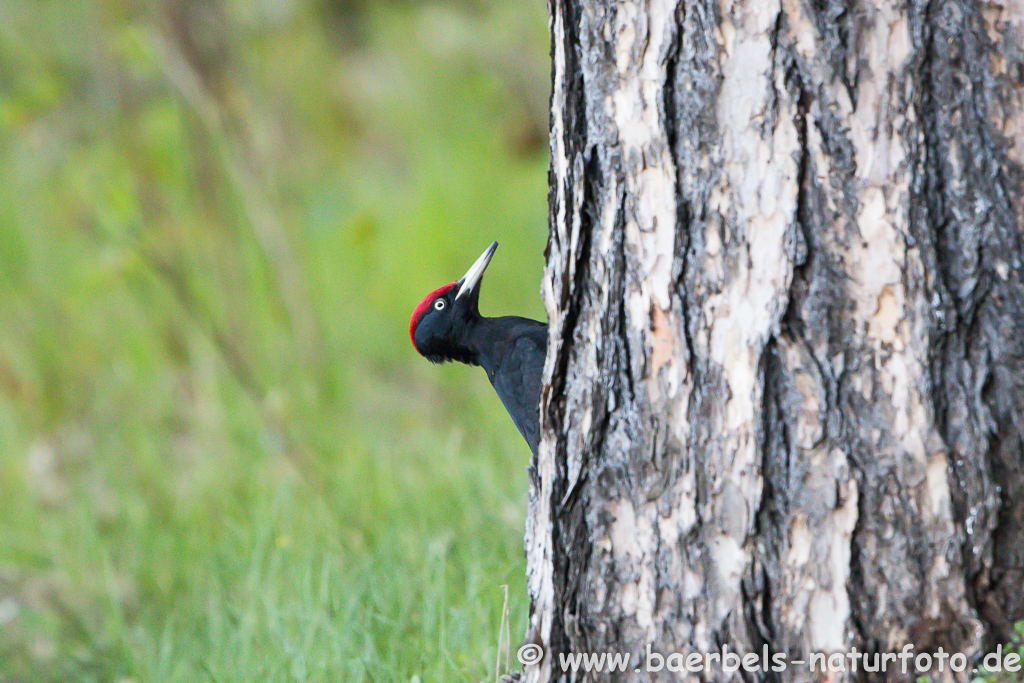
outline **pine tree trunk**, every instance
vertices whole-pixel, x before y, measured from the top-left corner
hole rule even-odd
[[[679,673],[646,671],[647,653],[783,652],[791,662],[816,653],[938,651],[965,653],[972,663],[1024,616],[1024,301],[1021,182],[1024,153],[1024,7],[966,2],[841,3],[830,0],[618,1],[551,0],[552,56],[550,238],[543,294],[552,326],[541,403],[542,444],[532,467],[526,550],[532,611],[528,640],[544,647],[545,658],[524,670],[527,681],[574,681],[560,668],[559,653],[629,652],[626,673],[575,674],[575,680],[692,680]],[[785,671],[695,674],[693,680],[877,681],[914,680],[891,663],[886,673]],[[967,680],[947,662],[940,680]]]

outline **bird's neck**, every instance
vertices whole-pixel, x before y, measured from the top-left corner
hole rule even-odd
[[[501,323],[501,318],[489,318],[481,316],[470,326],[467,346],[473,356],[469,364],[481,366],[490,378],[499,366],[501,357],[506,352],[507,331]]]
[[[450,337],[443,354],[430,359],[436,362],[447,362],[451,361],[471,365],[488,367],[489,363],[488,344],[488,331],[492,327],[488,324],[490,319],[471,314],[468,318],[461,323],[461,328],[456,335]]]

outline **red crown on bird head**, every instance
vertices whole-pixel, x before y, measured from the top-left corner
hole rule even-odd
[[[409,331],[411,340],[413,345],[417,349],[414,337],[415,330],[419,320],[436,298],[444,295],[454,287],[456,286],[457,282],[453,282],[440,287],[429,294],[417,305],[412,314]]]

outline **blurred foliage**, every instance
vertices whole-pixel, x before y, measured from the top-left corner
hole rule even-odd
[[[0,5],[0,495],[6,503],[0,516],[0,681],[480,680],[493,677],[503,583],[511,583],[513,640],[523,631],[526,614],[522,537],[528,450],[477,369],[431,366],[414,354],[407,337],[408,314],[425,293],[460,276],[492,238],[502,243],[484,284],[482,310],[544,318],[538,295],[546,230],[547,39],[544,3],[333,0],[8,0]]]

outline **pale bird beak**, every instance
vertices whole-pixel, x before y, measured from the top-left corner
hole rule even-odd
[[[494,241],[476,261],[462,278],[456,283],[460,286],[455,298],[456,300],[465,294],[474,290],[481,280],[484,272],[498,246],[498,242]]]

